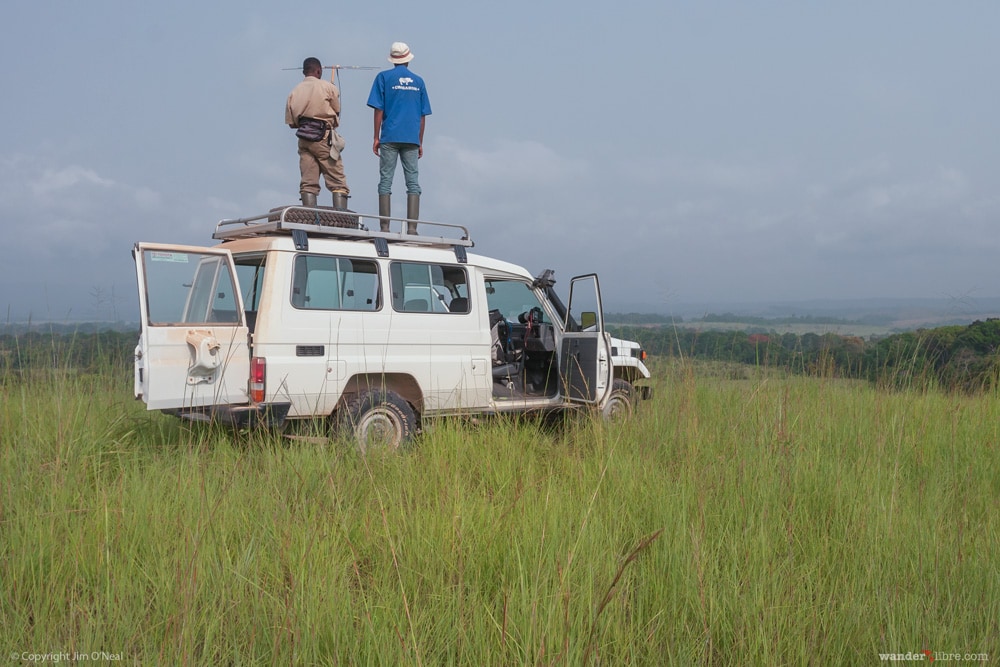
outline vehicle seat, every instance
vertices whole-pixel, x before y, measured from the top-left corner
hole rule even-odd
[[[468,300],[466,297],[456,297],[449,303],[449,311],[453,313],[466,313],[469,311]]]
[[[516,362],[504,364],[492,367],[492,374],[494,381],[499,381],[507,385],[513,384],[514,380],[520,373],[521,365],[520,361]]]
[[[406,312],[429,312],[428,303],[427,299],[412,299],[405,302],[403,310]]]

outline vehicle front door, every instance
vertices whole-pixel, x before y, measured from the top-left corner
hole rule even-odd
[[[182,409],[218,405],[247,403],[250,362],[247,324],[232,256],[228,250],[185,246],[139,243],[133,251],[138,280],[141,330],[135,357],[135,396],[143,399],[149,409]]]
[[[610,344],[604,329],[603,311],[597,274],[588,274],[572,278],[559,359],[563,395],[570,401],[584,403],[601,403],[611,386]]]

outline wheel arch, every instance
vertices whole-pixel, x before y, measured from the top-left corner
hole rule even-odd
[[[643,379],[643,375],[639,370],[637,366],[617,365],[614,366],[613,379],[620,379],[633,384],[639,379]]]
[[[335,410],[340,410],[356,397],[373,390],[392,391],[399,395],[411,406],[418,416],[423,412],[423,395],[418,382],[413,376],[403,373],[372,373],[368,374],[358,374],[352,377],[345,385],[340,399]]]

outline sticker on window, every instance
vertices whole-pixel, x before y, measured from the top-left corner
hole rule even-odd
[[[151,251],[149,256],[151,261],[158,262],[188,263],[189,257],[186,253],[159,251]]]

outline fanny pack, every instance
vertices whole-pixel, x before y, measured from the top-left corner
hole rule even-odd
[[[327,122],[323,120],[305,117],[298,118],[298,127],[295,132],[296,136],[303,140],[315,142],[324,139],[330,126]]]

